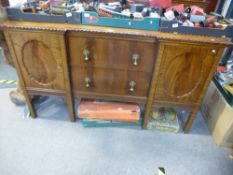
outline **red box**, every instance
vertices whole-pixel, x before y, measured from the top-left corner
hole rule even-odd
[[[137,104],[129,103],[106,102],[100,101],[82,100],[80,103],[78,110],[78,114],[79,118],[99,119],[104,120],[110,120],[128,122],[138,122],[140,117],[140,108]]]

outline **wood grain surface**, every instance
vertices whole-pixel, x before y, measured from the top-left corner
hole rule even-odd
[[[59,90],[65,89],[64,77],[63,62],[65,58],[61,58],[61,52],[63,48],[61,47],[59,39],[59,35],[52,34],[46,33],[36,33],[38,32],[28,34],[27,32],[13,31],[8,31],[9,37],[18,61],[25,83],[26,87],[37,87],[49,89],[61,89]]]
[[[172,3],[175,4],[184,4],[185,6],[189,6],[193,5],[201,7],[205,9],[205,11],[208,7],[210,3],[210,1],[206,0],[208,1],[204,0],[206,1],[200,0],[172,0]]]
[[[84,35],[78,36],[78,34],[75,36],[71,35],[68,39],[70,56],[71,60],[71,65],[78,65],[95,67],[102,68],[109,68],[125,70],[131,70],[147,72],[152,72],[153,66],[155,60],[156,54],[155,52],[156,48],[156,44],[154,40],[150,40],[150,42],[147,42],[138,40],[136,41],[121,37],[117,38],[111,38],[110,34],[108,38],[104,38],[101,36],[95,35],[97,36]],[[86,48],[90,53],[88,56],[88,60],[85,60],[83,52]],[[135,61],[134,55],[138,55],[138,57]]]
[[[51,31],[49,32],[56,31],[64,31],[62,32],[71,31],[85,32],[92,33],[100,33],[108,35],[109,34],[113,34],[127,36],[127,37],[134,36],[149,37],[156,38],[159,40],[165,40],[183,42],[204,43],[212,43],[218,45],[223,45],[227,46],[232,43],[226,39],[225,38],[211,37],[199,36],[187,35],[179,34],[167,33],[156,31],[150,31],[131,29],[116,28],[106,27],[93,26],[89,26],[74,24],[51,23],[38,22],[16,21],[6,21],[1,24],[0,25],[0,29],[5,30],[10,30],[14,29],[19,30],[36,30]]]
[[[159,70],[159,78],[156,87],[155,93],[156,99],[161,100],[165,100],[187,103],[194,103],[198,101],[200,92],[201,92],[206,81],[209,75],[209,73],[216,61],[216,55],[219,49],[211,47],[204,47],[189,45],[184,45],[176,43],[172,45],[167,43],[164,47],[164,51],[161,50],[162,54],[161,63],[159,67],[155,67]]]
[[[137,96],[147,97],[148,87],[149,89],[149,84],[151,76],[149,73],[140,72],[136,71],[128,71],[116,69],[104,69],[89,67],[84,67],[72,66],[71,68],[72,72],[72,76],[73,88],[74,91],[86,91],[90,93],[91,94],[92,92],[97,93],[95,92],[106,94],[128,95]],[[134,91],[130,91],[130,84],[129,86],[130,81],[134,81],[136,84],[134,88]],[[90,87],[86,87],[85,77],[90,77]]]
[[[220,59],[225,47],[233,43],[223,38],[219,38],[187,35],[117,28],[78,25],[26,22],[6,21],[0,25],[0,29],[4,30],[7,42],[17,70],[30,111],[34,117],[36,114],[32,103],[29,94],[53,95],[66,96],[71,122],[75,119],[74,112],[73,97],[97,98],[111,100],[142,103],[146,104],[146,108],[144,117],[143,128],[146,128],[153,104],[183,107],[191,109],[190,115],[184,127],[186,133],[190,130],[205,93]]]
[[[51,33],[39,32],[30,32],[30,34],[25,31],[5,31],[5,35],[7,39],[8,45],[11,51],[11,55],[15,55],[14,56],[17,72],[24,90],[24,95],[29,106],[30,112],[32,116],[36,117],[36,112],[34,108],[33,104],[30,98],[30,94],[37,95],[61,95],[65,96],[68,105],[70,116],[70,120],[73,121],[75,120],[70,82],[67,60],[66,55],[66,49],[65,42],[64,33],[58,32]]]

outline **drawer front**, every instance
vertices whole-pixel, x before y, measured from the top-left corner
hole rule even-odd
[[[156,45],[152,41],[148,42],[144,41],[140,41],[124,40],[124,38],[119,39],[107,38],[101,38],[84,36],[70,36],[68,42],[69,40],[69,48],[71,60],[71,65],[78,65],[87,66],[85,65],[101,68],[109,68],[127,70],[131,70],[147,72],[152,72],[153,66],[154,61],[156,56]]]
[[[86,67],[82,67],[76,66],[72,68],[73,90],[76,91],[90,92],[106,94],[124,95],[128,95],[146,97],[148,92],[151,76],[149,73],[135,71],[120,70],[104,69]]]

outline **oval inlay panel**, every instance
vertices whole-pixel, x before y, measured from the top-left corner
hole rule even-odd
[[[201,80],[202,72],[202,61],[199,60],[197,54],[191,52],[187,52],[176,56],[172,59],[172,61],[168,63],[167,68],[164,72],[164,87],[168,94],[171,96],[178,98],[184,97],[191,94],[198,86]]]
[[[40,84],[45,85],[52,83],[55,80],[56,76],[56,69],[57,65],[56,60],[55,60],[51,51],[48,46],[41,42],[36,40],[32,40],[24,44],[22,51],[22,58],[23,64],[28,75],[32,80]]]

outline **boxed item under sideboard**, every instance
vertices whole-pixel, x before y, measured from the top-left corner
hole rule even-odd
[[[204,98],[204,100],[201,109],[203,116],[206,120],[216,144],[220,146],[229,147],[233,148],[233,108],[229,105],[216,86],[212,81]]]

